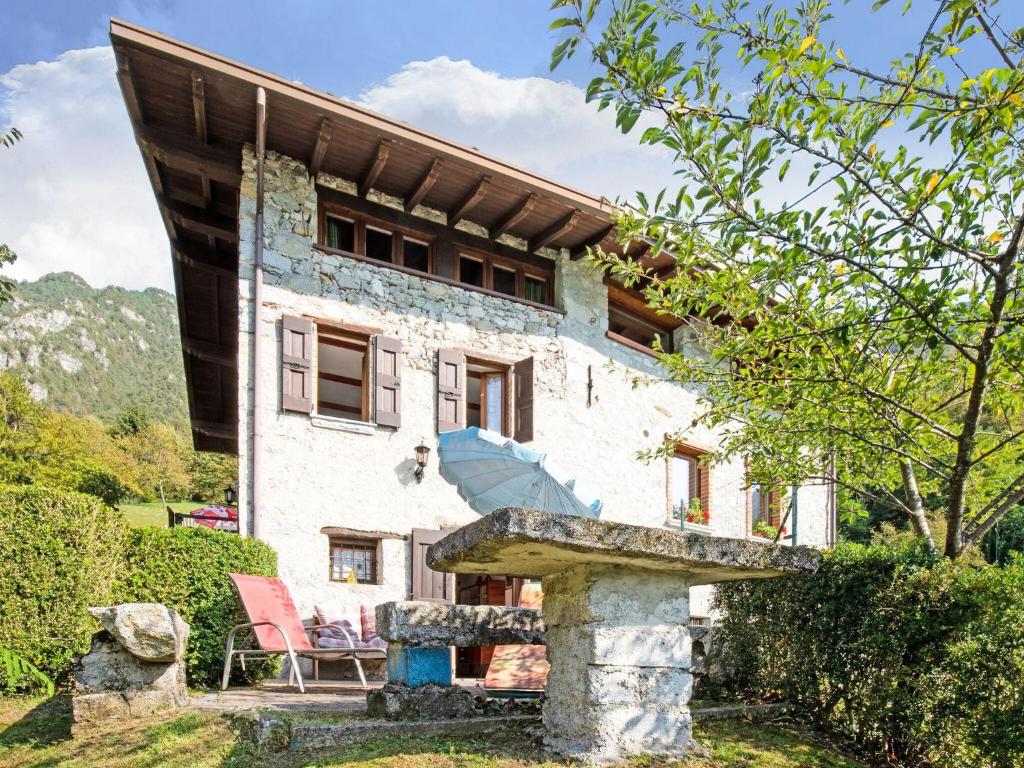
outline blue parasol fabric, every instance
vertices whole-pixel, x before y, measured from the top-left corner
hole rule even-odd
[[[473,509],[482,514],[506,507],[521,507],[556,513],[587,517],[598,517],[602,507],[601,501],[589,495],[572,479],[545,456],[495,432],[474,427],[441,433],[438,443],[441,476],[457,487],[459,493]]]

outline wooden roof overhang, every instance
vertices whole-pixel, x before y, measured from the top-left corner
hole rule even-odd
[[[464,218],[486,228],[492,240],[506,234],[526,240],[530,253],[544,247],[568,249],[575,258],[598,243],[608,250],[618,249],[613,224],[615,205],[330,95],[197,48],[136,25],[112,19],[110,31],[121,89],[171,246],[193,441],[197,449],[238,453],[237,355],[239,306],[238,271],[238,209],[242,148],[256,140],[256,91],[261,86],[267,93],[267,149],[305,161],[312,177],[322,172],[357,182],[361,197],[371,189],[402,199],[408,212],[420,204],[446,213],[450,225]],[[648,265],[656,269],[671,268],[673,258],[663,252]]]

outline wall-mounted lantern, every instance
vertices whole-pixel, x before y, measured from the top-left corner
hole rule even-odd
[[[224,496],[226,504],[230,506],[234,504],[237,495],[234,486],[229,484],[224,490]]]
[[[430,448],[422,443],[414,448],[415,454],[416,468],[414,472],[417,482],[421,482],[423,477],[425,468],[427,464],[430,452]]]

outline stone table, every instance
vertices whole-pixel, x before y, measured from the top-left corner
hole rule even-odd
[[[550,668],[544,709],[545,743],[557,756],[610,764],[642,753],[682,758],[691,748],[690,698],[692,687],[689,628],[689,586],[739,579],[762,578],[816,571],[819,553],[807,547],[789,547],[512,508],[499,510],[448,535],[429,549],[426,563],[441,572],[493,574],[543,579],[543,615]]]

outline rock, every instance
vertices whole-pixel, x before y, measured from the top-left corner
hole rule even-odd
[[[384,640],[409,646],[432,647],[475,647],[510,644],[544,644],[544,625],[539,610],[498,606],[480,606],[458,605],[420,601],[401,601],[379,604],[376,609],[377,632]]]
[[[130,603],[107,607],[89,608],[90,612],[113,637],[128,651],[139,659],[155,662],[169,662],[182,659],[190,629],[175,610],[158,603]]]
[[[438,685],[426,685],[414,687],[389,683],[379,689],[372,690],[367,693],[367,714],[372,717],[382,717],[392,720],[417,719],[428,717],[432,719],[440,719],[470,717],[475,714],[473,693],[459,687]]]

